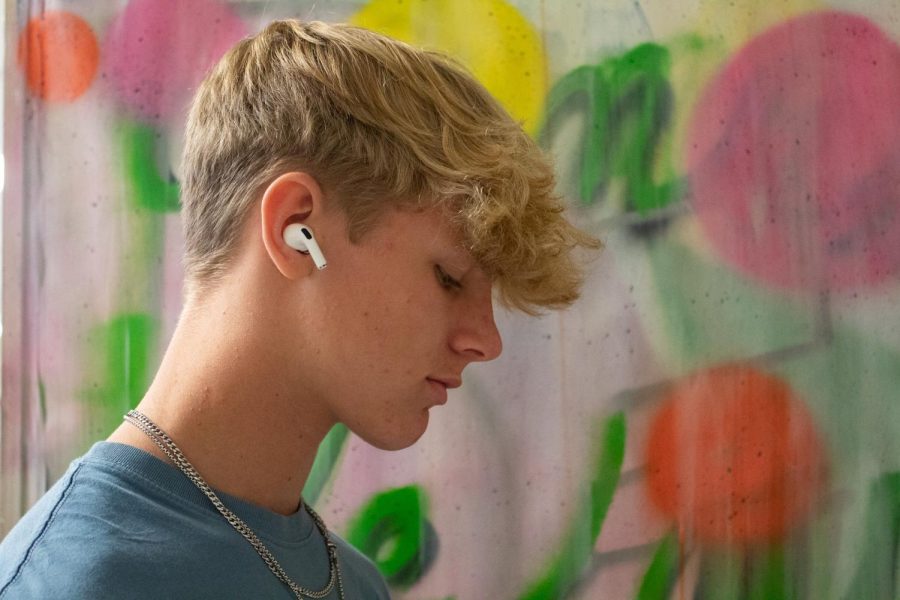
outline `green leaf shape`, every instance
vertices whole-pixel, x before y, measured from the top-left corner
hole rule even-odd
[[[848,600],[857,598],[871,600],[897,600],[900,596],[900,586],[897,581],[900,571],[900,472],[892,472],[883,475],[871,485],[867,510],[865,530],[867,532],[866,543],[861,549],[859,564],[848,591],[844,597]]]
[[[586,105],[587,124],[582,142],[579,181],[579,197],[583,205],[594,204],[598,188],[605,187],[616,177],[625,182],[625,197],[629,208],[643,215],[672,203],[682,195],[682,180],[675,175],[670,152],[664,153],[664,182],[654,182],[655,163],[660,160],[658,148],[661,137],[670,123],[672,94],[668,78],[671,63],[669,51],[665,47],[652,43],[638,45],[621,56],[612,57],[596,65],[582,65],[563,76],[553,87],[547,97],[544,121],[540,131],[540,139],[545,142],[557,117],[573,108],[574,104]]]
[[[608,161],[604,160],[609,128],[608,118],[609,104],[608,94],[603,93],[605,76],[600,66],[582,65],[562,77],[549,92],[546,102],[546,114],[538,137],[545,144],[554,121],[560,112],[566,112],[572,104],[579,100],[587,104],[587,124],[582,142],[579,183],[579,197],[583,205],[590,205],[594,203],[596,189],[602,184],[608,182],[611,176]]]
[[[649,566],[642,579],[641,584],[636,595],[636,600],[665,600],[669,598],[676,578],[679,564],[679,544],[677,534],[673,532],[663,538],[656,550]]]
[[[625,452],[626,422],[624,412],[617,412],[604,421],[599,428],[599,440],[592,461],[594,474],[590,484],[590,493],[579,508],[563,541],[561,551],[541,577],[527,588],[526,592],[520,596],[520,600],[541,600],[562,598],[577,581],[582,572],[589,563],[593,554],[593,550],[617,487]]]
[[[419,485],[410,485],[381,492],[375,495],[350,522],[347,533],[347,540],[373,561],[390,584],[401,587],[409,587],[421,578],[433,563],[437,553],[437,536],[427,517],[427,496]]]
[[[122,414],[135,407],[148,389],[156,357],[155,353],[159,330],[159,325],[152,316],[142,313],[121,313],[103,324],[96,326],[88,335],[90,373],[95,380],[84,389],[83,394],[86,400],[102,408],[100,413],[111,421],[102,425],[104,430],[121,421]]]
[[[748,588],[745,600],[786,600],[790,598],[801,598],[792,589],[790,580],[795,576],[782,545],[774,545],[765,551],[751,554],[748,570]]]
[[[303,490],[304,501],[311,505],[315,504],[330,481],[336,470],[349,436],[349,429],[344,424],[337,424],[329,432],[323,440],[319,447],[312,467]]]
[[[123,153],[126,179],[131,189],[131,198],[136,206],[156,213],[178,212],[181,207],[179,198],[180,194],[180,185],[172,178],[164,178],[160,176],[157,165],[157,146],[161,134],[149,125],[124,120],[120,125],[120,142]]]

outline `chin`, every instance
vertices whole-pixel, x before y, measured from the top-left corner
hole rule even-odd
[[[426,410],[423,417],[413,422],[401,424],[395,422],[387,424],[385,428],[378,431],[353,431],[356,435],[375,448],[386,451],[396,451],[405,449],[415,444],[425,433],[428,423],[428,411]]]

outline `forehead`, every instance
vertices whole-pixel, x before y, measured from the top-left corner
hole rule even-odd
[[[488,285],[493,285],[494,280],[481,266],[466,244],[458,221],[446,211],[439,208],[396,209],[392,208],[385,212],[374,227],[359,241],[364,247],[364,261],[385,261],[395,266],[417,264],[427,261],[437,263],[455,277],[460,278],[466,277],[483,279]]]
[[[457,221],[445,210],[433,207],[412,209],[391,207],[381,213],[371,227],[355,241],[351,241],[351,247],[356,247],[356,259],[363,264],[381,263],[383,269],[388,264],[395,266],[421,264],[427,261],[435,263],[451,271],[453,275],[460,277],[479,266],[477,261],[469,250]]]
[[[466,252],[463,235],[450,214],[438,208],[429,207],[417,209],[392,208],[381,218],[372,233],[377,237],[396,246],[405,244],[430,247],[448,251]]]

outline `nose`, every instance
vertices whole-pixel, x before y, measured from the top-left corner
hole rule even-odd
[[[491,297],[489,292],[486,299],[482,298],[479,302],[467,305],[460,311],[458,324],[451,338],[450,344],[454,351],[468,358],[469,361],[489,361],[498,357],[502,351],[502,339],[495,322]]]

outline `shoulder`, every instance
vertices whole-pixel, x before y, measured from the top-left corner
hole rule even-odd
[[[189,552],[197,538],[207,534],[203,520],[182,507],[171,507],[139,486],[129,485],[129,481],[87,464],[74,462],[72,466],[17,523],[0,545],[0,600],[16,598],[141,598],[138,591],[143,589],[157,597],[161,585],[171,580],[176,568],[199,558],[199,554]],[[177,530],[198,532],[174,552],[183,558],[178,562],[171,560]]]
[[[337,546],[341,569],[341,574],[344,584],[346,597],[351,598],[361,597],[382,600],[391,600],[387,584],[374,563],[366,556],[335,533],[329,532],[331,538]]]
[[[47,539],[59,530],[60,514],[71,496],[75,478],[81,465],[73,462],[63,476],[28,510],[8,533],[0,545],[0,598],[10,598],[15,585],[28,585],[26,580],[31,571],[44,567],[43,549]],[[17,593],[15,597],[23,597]]]
[[[101,593],[114,575],[109,558],[115,557],[117,548],[110,544],[112,531],[118,527],[115,515],[104,510],[106,503],[96,486],[90,484],[91,477],[84,478],[85,465],[79,461],[74,461],[66,473],[32,506],[7,535],[0,546],[0,599],[13,598],[37,598],[106,597]]]

